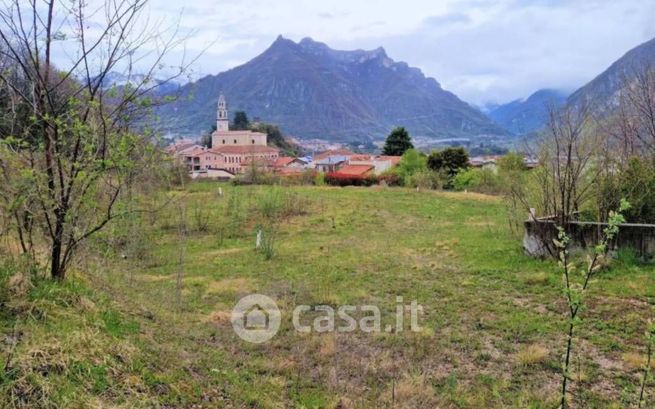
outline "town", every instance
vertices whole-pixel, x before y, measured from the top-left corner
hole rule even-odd
[[[188,138],[180,138],[166,148],[166,152],[187,169],[192,179],[230,180],[253,170],[269,173],[283,177],[292,178],[308,173],[312,175],[319,173],[329,174],[338,178],[364,179],[371,176],[379,176],[397,166],[401,159],[400,155],[369,154],[355,153],[348,149],[340,147],[324,151],[314,152],[302,157],[283,156],[279,149],[268,145],[266,133],[249,130],[230,130],[230,118],[226,97],[222,93],[217,99],[216,129],[211,135],[211,147],[202,146],[199,142]],[[488,155],[469,158],[467,166],[495,171],[500,155]],[[527,170],[533,168],[538,164],[534,157],[525,156],[523,161]]]

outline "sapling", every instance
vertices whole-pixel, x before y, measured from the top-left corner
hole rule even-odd
[[[567,400],[567,392],[568,382],[571,378],[569,372],[571,361],[574,333],[575,328],[581,321],[579,314],[583,305],[584,296],[589,286],[592,276],[603,267],[611,242],[617,235],[621,224],[626,221],[622,213],[629,209],[630,205],[626,200],[622,199],[618,211],[609,213],[608,224],[604,230],[599,244],[595,246],[593,253],[587,257],[587,264],[583,272],[581,282],[575,282],[574,277],[577,267],[570,259],[569,249],[570,239],[563,227],[558,227],[558,238],[553,240],[559,254],[559,264],[563,271],[565,287],[565,294],[568,310],[568,327],[565,358],[562,369],[562,383],[560,401],[560,408],[565,409],[569,407]]]
[[[648,328],[645,334],[647,343],[646,346],[646,363],[644,367],[640,390],[639,401],[638,407],[640,408],[644,407],[645,401],[645,389],[650,375],[652,358],[653,353],[653,349],[655,342],[655,323],[650,319],[648,323]]]

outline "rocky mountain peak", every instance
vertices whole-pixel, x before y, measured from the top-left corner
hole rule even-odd
[[[218,93],[222,90],[232,110],[244,110],[251,117],[278,124],[287,134],[300,138],[318,138],[359,143],[383,138],[395,126],[404,126],[415,136],[434,138],[505,136],[506,132],[483,115],[448,91],[443,90],[435,80],[427,77],[418,69],[391,59],[382,46],[372,50],[336,50],[323,43],[307,37],[297,42],[279,36],[266,51],[245,64],[214,76],[208,76],[184,87],[182,94],[174,104],[162,107],[158,114],[172,125],[193,135],[209,128],[215,120],[215,106]]]

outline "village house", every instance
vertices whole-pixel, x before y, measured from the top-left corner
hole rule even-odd
[[[314,155],[312,160],[315,162],[319,162],[323,161],[332,156],[341,156],[347,159],[351,159],[349,158],[356,154],[349,150],[344,148],[339,148],[341,149],[336,149],[324,151]]]
[[[319,160],[315,160],[315,167],[317,171],[326,173],[335,172],[339,170],[342,167],[347,164],[348,158],[347,156],[337,155],[332,156],[328,156]]]
[[[301,158],[293,157],[281,156],[272,164],[273,172],[283,176],[288,176],[297,175],[302,173],[308,169],[310,169],[310,163],[311,161],[307,158]]]
[[[304,169],[309,165],[309,161],[303,158],[279,156],[272,166],[277,169],[281,168]]]
[[[365,165],[373,167],[373,173],[377,175],[381,174],[395,166],[400,162],[401,157],[399,156],[371,155],[369,154],[360,154],[358,155],[354,155],[349,158],[348,165]]]
[[[491,170],[493,173],[497,172],[497,160],[503,156],[497,155],[489,155],[487,156],[479,156],[473,157],[469,159],[469,164],[471,167]]]

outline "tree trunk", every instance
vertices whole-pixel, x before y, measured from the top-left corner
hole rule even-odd
[[[58,212],[53,240],[51,248],[51,276],[53,279],[62,280],[65,278],[65,266],[61,262],[61,258],[63,239],[63,225],[64,217]]]

